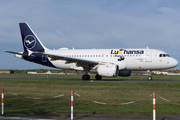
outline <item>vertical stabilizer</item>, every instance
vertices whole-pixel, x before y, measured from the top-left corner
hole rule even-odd
[[[36,35],[33,31],[29,26],[27,23],[19,23],[21,33],[23,46],[24,48],[24,52],[32,51],[33,52],[45,52],[46,47],[44,46]]]

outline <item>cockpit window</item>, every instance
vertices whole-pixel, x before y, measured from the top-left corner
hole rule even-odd
[[[166,54],[166,57],[170,57],[170,55]]]
[[[170,55],[166,54],[159,54],[159,57],[170,57]]]

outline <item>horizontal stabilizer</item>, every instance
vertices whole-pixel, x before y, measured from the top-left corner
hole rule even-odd
[[[31,57],[33,55],[29,55],[18,52],[7,51],[3,51],[5,52],[13,54],[22,55],[22,56]]]

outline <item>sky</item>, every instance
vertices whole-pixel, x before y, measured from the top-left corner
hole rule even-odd
[[[146,48],[147,46],[152,49],[158,49],[164,51],[180,62],[180,53],[179,55],[180,47],[180,13],[179,0],[107,0],[25,0],[0,0],[0,53],[1,57],[0,62],[0,69],[52,69],[47,67],[33,63],[14,57],[14,55],[3,52],[5,50],[19,52],[23,51],[22,42],[19,27],[19,23],[24,22],[28,23],[41,41],[48,49],[58,49],[63,47],[79,49],[94,48],[99,49],[118,48]],[[179,65],[172,69],[180,69],[180,65]]]

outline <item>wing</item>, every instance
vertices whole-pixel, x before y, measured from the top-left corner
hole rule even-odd
[[[77,66],[81,66],[85,68],[89,68],[93,67],[99,63],[99,61],[88,60],[86,59],[75,58],[62,56],[58,55],[45,53],[39,52],[32,52],[36,54],[44,55],[51,58],[51,61],[60,59],[61,60],[65,60],[67,64],[68,63],[77,63]]]

